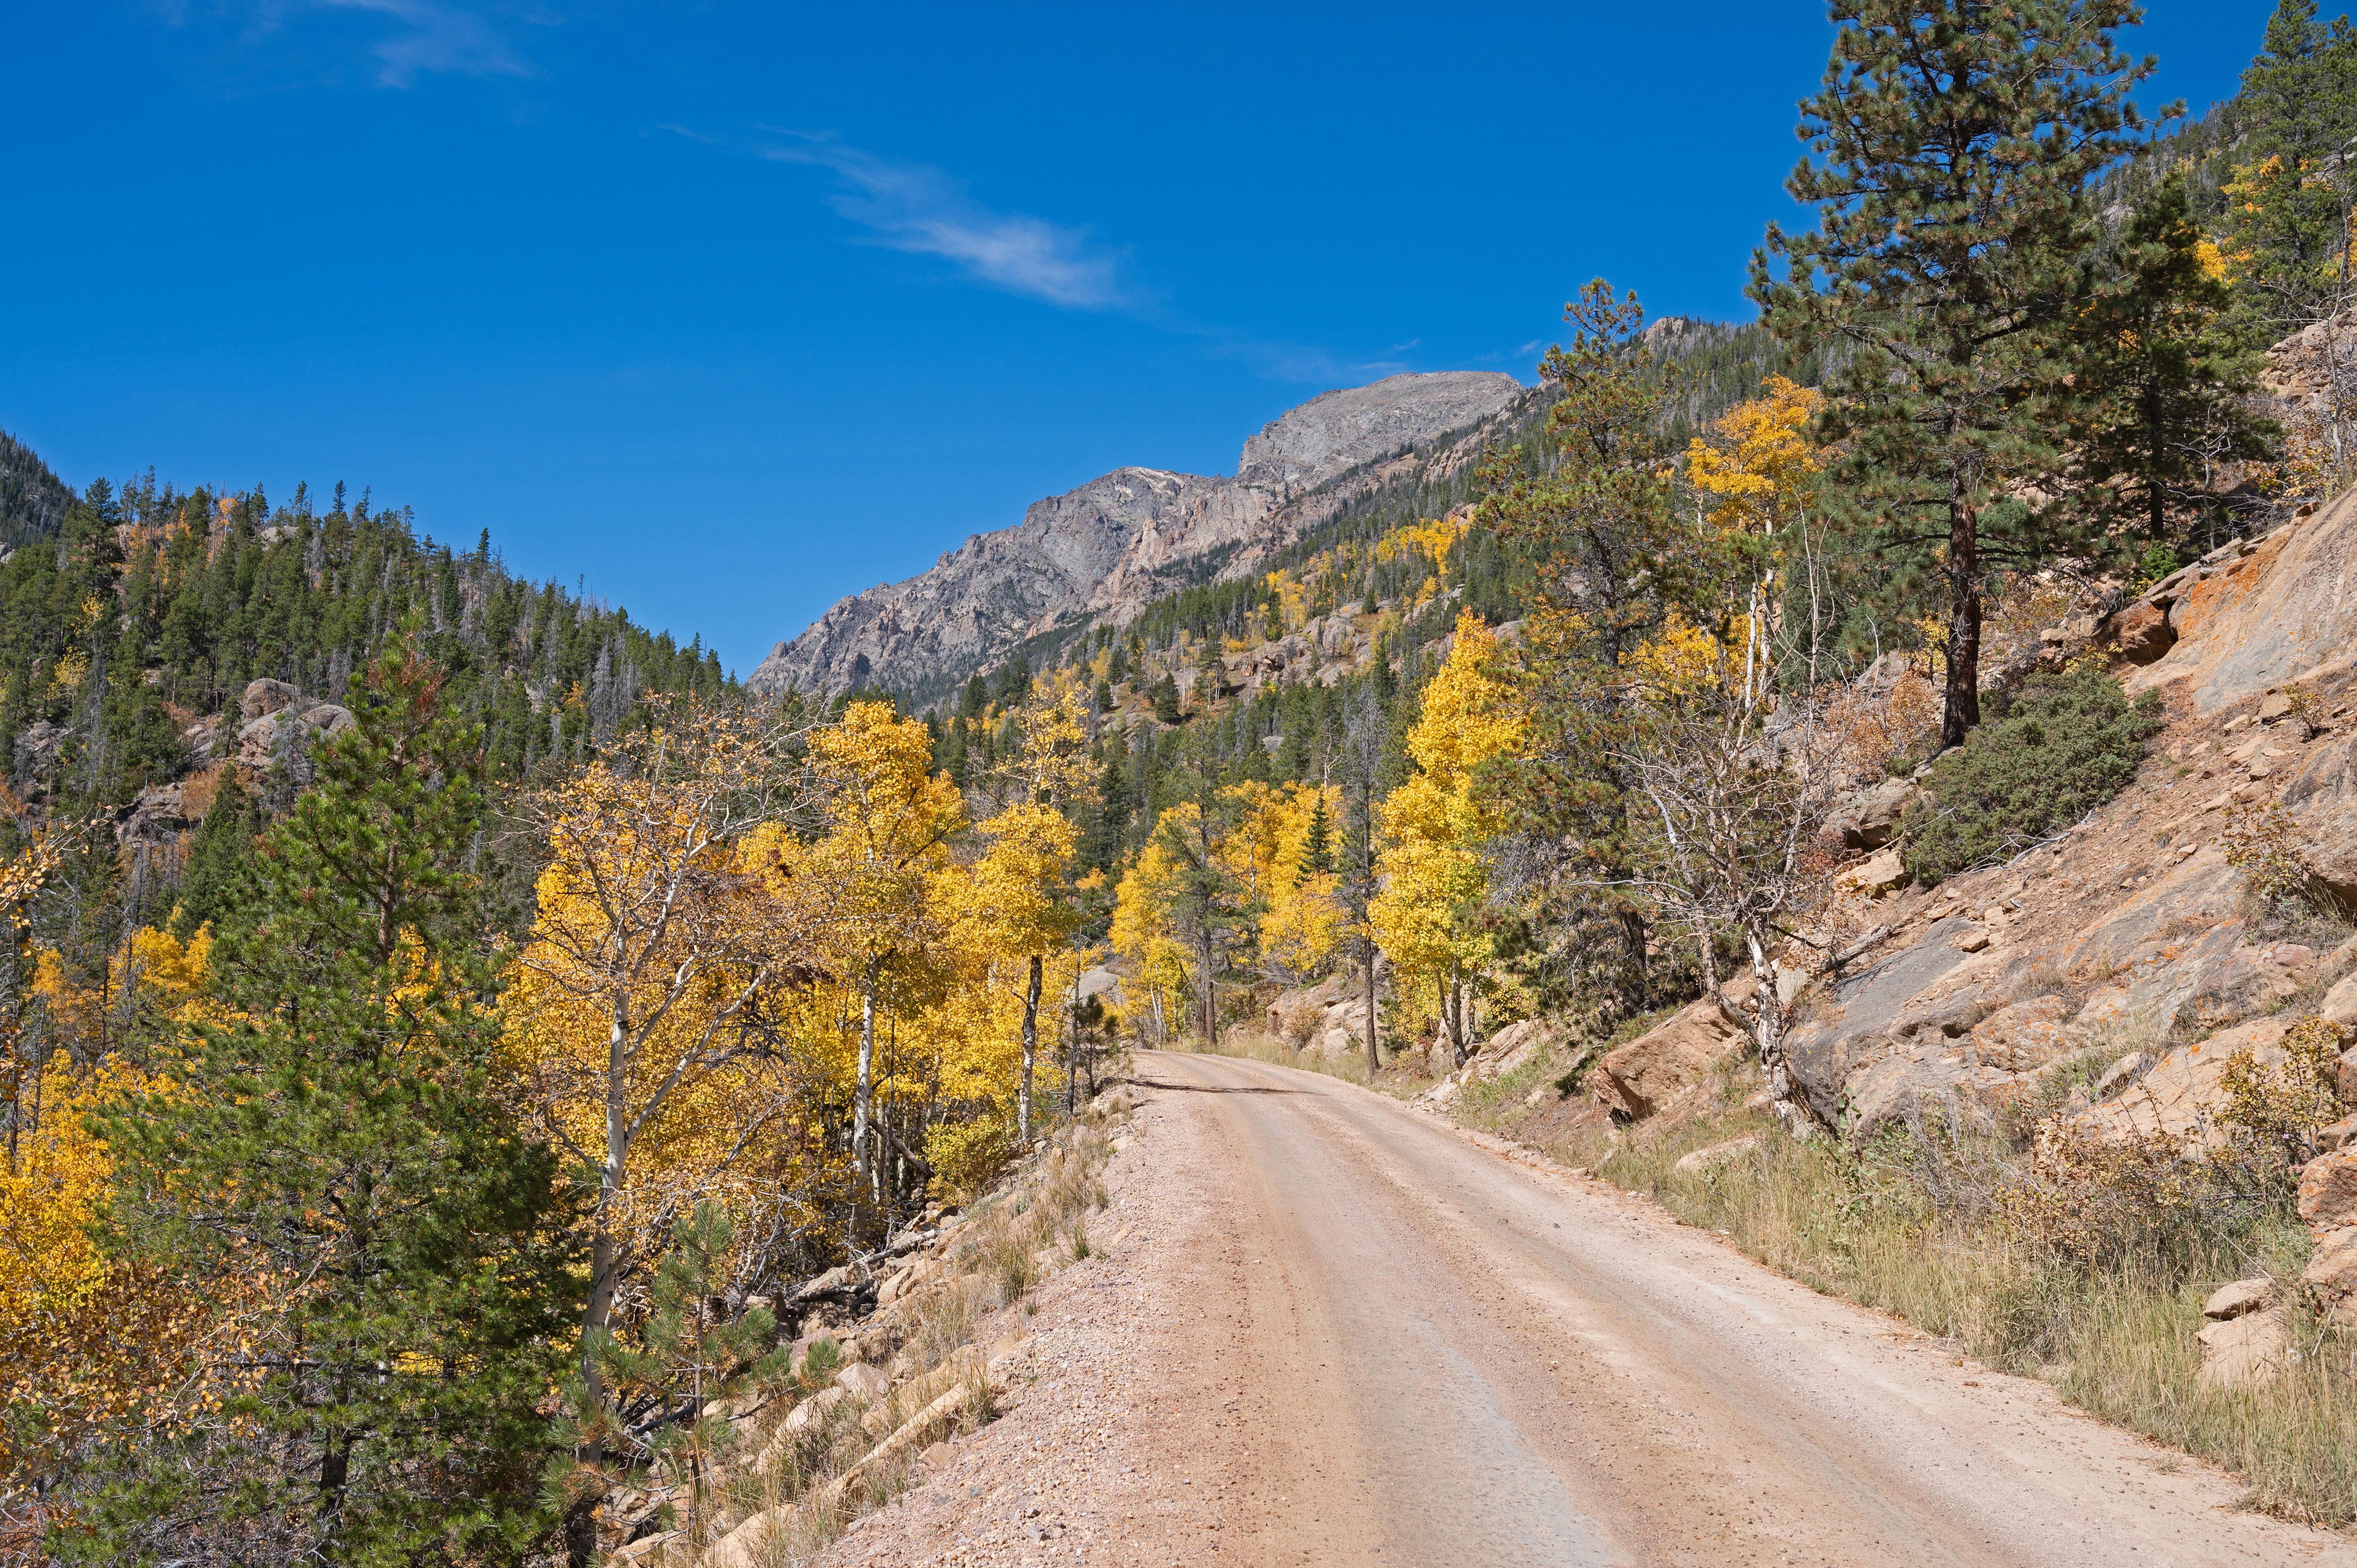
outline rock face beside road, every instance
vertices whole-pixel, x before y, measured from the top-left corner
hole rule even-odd
[[[1029,507],[1018,526],[972,537],[917,577],[842,599],[796,639],[779,644],[748,680],[754,691],[836,693],[868,683],[919,696],[935,694],[1035,636],[1091,618],[1124,623],[1158,596],[1224,559],[1225,569],[1237,570],[1322,521],[1356,485],[1387,478],[1413,448],[1443,447],[1414,460],[1448,467],[1469,458],[1462,438],[1522,403],[1527,389],[1502,372],[1444,372],[1394,376],[1364,387],[1329,392],[1281,416],[1246,441],[1232,478],[1126,467]]]

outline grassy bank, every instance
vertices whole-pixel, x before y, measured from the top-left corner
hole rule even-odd
[[[2179,1166],[2041,1165],[2021,1138],[1948,1124],[1891,1133],[1859,1151],[1823,1135],[1801,1142],[1784,1133],[1757,1103],[1758,1071],[1748,1063],[1725,1072],[1674,1123],[1632,1134],[1593,1115],[1557,1135],[1533,1134],[1527,1097],[1550,1070],[1541,1063],[1468,1092],[1458,1110],[1464,1121],[1522,1139],[1619,1186],[1649,1194],[1686,1222],[1718,1232],[1756,1259],[1818,1290],[1896,1314],[2002,1371],[2041,1378],[2085,1411],[2229,1468],[2249,1480],[2251,1506],[2283,1517],[2338,1527],[2357,1523],[2357,1335],[2329,1327],[2297,1304],[2292,1310],[2295,1359],[2274,1381],[2248,1389],[2200,1388],[2201,1305],[2221,1283],[2267,1274],[2295,1304],[2310,1241],[2294,1209],[2288,1177],[2222,1163],[2203,1175]],[[1680,1170],[1683,1155],[1717,1151]]]

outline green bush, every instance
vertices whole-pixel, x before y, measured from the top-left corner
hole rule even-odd
[[[2006,859],[2107,801],[2132,779],[2147,739],[2160,727],[2158,698],[2149,693],[2132,703],[2115,682],[2092,669],[2055,676],[2033,677],[2003,716],[1982,725],[1965,743],[1935,761],[1923,793],[1904,814],[1902,863],[1910,875],[1926,886],[1979,865]]]

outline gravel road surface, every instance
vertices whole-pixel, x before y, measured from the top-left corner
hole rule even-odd
[[[2072,1412],[2044,1385],[1984,1369],[1897,1320],[1812,1293],[1616,1189],[1512,1155],[1382,1096],[1318,1075],[1232,1058],[1147,1053],[1139,1059],[1133,1142],[1113,1163],[1105,1248],[1043,1286],[1031,1318],[1036,1371],[1004,1418],[935,1456],[926,1483],[828,1549],[822,1563],[1350,1564],[1576,1568],[1597,1564],[2357,1564],[2351,1540],[2240,1511],[2233,1477]]]

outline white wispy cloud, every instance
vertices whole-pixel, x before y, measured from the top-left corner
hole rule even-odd
[[[909,252],[939,256],[990,285],[1073,310],[1130,310],[1146,303],[1128,280],[1125,257],[1097,243],[1085,229],[1060,225],[1028,214],[994,209],[974,199],[956,179],[927,165],[900,163],[821,137],[798,135],[793,141],[759,146],[758,155],[771,161],[818,166],[834,175],[845,187],[828,199],[839,215],[868,230],[871,242]]]
[[[410,88],[423,76],[439,74],[524,77],[535,72],[516,45],[511,32],[517,26],[551,25],[562,17],[537,4],[465,5],[454,0],[252,0],[244,5],[230,0],[212,13],[241,18],[247,44],[293,31],[307,20],[345,14],[373,23],[367,46],[377,86],[397,89]],[[164,0],[157,7],[173,27],[187,24],[194,8],[184,0]]]
[[[1137,278],[1128,252],[1100,242],[1087,228],[1060,224],[1026,213],[996,209],[975,199],[959,179],[931,165],[898,161],[845,144],[832,135],[758,126],[760,140],[669,124],[659,128],[692,141],[773,161],[823,169],[840,183],[828,200],[835,211],[866,231],[865,242],[943,259],[977,282],[1063,308],[1124,314],[1170,334],[1200,341],[1210,353],[1244,360],[1271,380],[1331,386],[1351,385],[1413,368],[1398,356],[1419,346],[1417,340],[1395,344],[1372,360],[1354,360],[1315,346],[1249,338],[1223,328],[1190,321],[1172,311]]]

